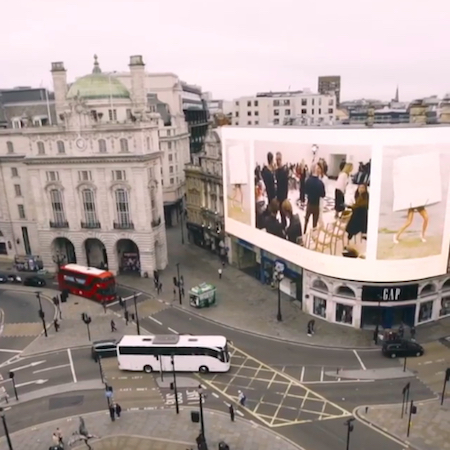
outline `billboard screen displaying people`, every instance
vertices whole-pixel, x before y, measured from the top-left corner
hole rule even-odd
[[[344,279],[385,282],[411,280],[440,275],[446,272],[450,237],[449,202],[449,175],[445,168],[450,166],[450,127],[422,128],[357,129],[353,128],[265,128],[223,127],[222,132],[224,167],[224,194],[226,214],[225,221],[226,232],[308,270],[326,275]]]

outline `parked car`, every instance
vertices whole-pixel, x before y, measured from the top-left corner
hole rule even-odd
[[[8,282],[15,283],[22,283],[22,277],[20,275],[14,274],[7,274]]]
[[[407,340],[398,340],[396,341],[388,341],[383,344],[382,351],[383,355],[391,358],[402,357],[422,356],[424,353],[424,349],[421,345],[416,342]]]
[[[0,274],[0,283],[6,283],[8,280],[8,278],[6,274]]]
[[[100,356],[100,358],[117,357],[117,340],[110,340],[104,340],[94,341],[92,345],[91,352],[92,359],[96,362],[98,362]]]
[[[24,279],[23,283],[25,286],[42,287],[46,286],[46,280],[38,276],[29,276]]]

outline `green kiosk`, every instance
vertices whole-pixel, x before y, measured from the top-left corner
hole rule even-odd
[[[192,288],[189,293],[189,301],[190,305],[196,308],[203,308],[213,306],[216,302],[216,287],[208,283],[201,283],[201,284]]]

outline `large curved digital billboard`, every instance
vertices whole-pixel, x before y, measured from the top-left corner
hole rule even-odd
[[[308,270],[334,277],[362,281],[387,282],[413,280],[441,275],[447,272],[450,237],[450,127],[365,129],[252,128],[222,127],[224,170],[225,227],[227,232]]]

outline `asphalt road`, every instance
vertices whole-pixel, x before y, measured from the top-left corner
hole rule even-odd
[[[42,323],[38,314],[39,308],[39,303],[34,293],[11,291],[7,291],[7,285],[1,285],[0,292],[0,307],[3,312],[3,323],[1,324],[0,341],[0,364],[1,364],[18,354],[43,331]],[[47,322],[52,321],[54,316],[54,307],[49,301],[42,297],[41,301]],[[25,290],[30,288],[24,288]]]

